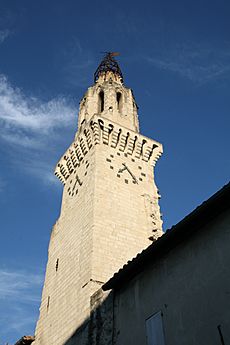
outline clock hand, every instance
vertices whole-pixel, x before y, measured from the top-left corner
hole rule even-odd
[[[77,174],[76,176],[76,182],[78,182],[80,186],[84,183],[81,181],[80,180]]]
[[[77,180],[76,180],[72,189],[73,191],[75,189],[77,182]]]
[[[124,162],[123,164],[129,173],[132,177],[136,184],[138,184],[138,182],[136,178],[130,170],[126,165]]]
[[[119,169],[118,173],[121,173],[128,168],[126,166],[123,162],[122,165],[125,167],[120,169]]]

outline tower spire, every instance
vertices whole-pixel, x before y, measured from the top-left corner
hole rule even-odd
[[[104,57],[94,74],[94,82],[96,82],[99,78],[101,75],[105,75],[108,73],[106,72],[111,72],[120,78],[120,81],[123,82],[123,78],[121,70],[117,62],[114,58],[114,56],[116,56],[120,54],[116,52],[106,52]]]

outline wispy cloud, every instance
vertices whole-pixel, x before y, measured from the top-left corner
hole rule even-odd
[[[46,185],[59,186],[60,188],[60,182],[56,177],[53,172],[54,164],[56,163],[55,161],[53,165],[53,159],[50,158],[50,161],[47,156],[47,159],[43,159],[45,158],[39,160],[34,163],[30,158],[24,161],[23,166],[24,164],[24,169],[30,174],[39,179],[42,179],[43,184]],[[20,164],[19,160],[17,164]]]
[[[74,113],[74,109],[64,97],[58,97],[47,102],[43,102],[35,97],[27,97],[17,88],[12,87],[5,76],[1,74],[0,79],[0,119],[7,129],[12,128],[16,128],[21,130],[25,130],[36,133],[48,134],[58,128],[68,127],[73,119]]]
[[[11,35],[13,31],[13,26],[12,28],[13,22],[13,14],[9,11],[3,8],[5,6],[1,6],[0,21],[0,44],[1,44]]]
[[[199,84],[206,83],[221,77],[225,78],[230,75],[230,65],[229,61],[230,53],[230,47],[228,46],[221,49],[213,49],[209,47],[205,47],[193,46],[192,43],[190,47],[189,45],[176,46],[160,53],[159,52],[151,56],[145,56],[144,59],[158,69],[166,70],[170,71]]]
[[[65,47],[65,49],[61,48],[60,54],[58,54],[58,59],[61,59],[57,65],[63,65],[62,76],[66,83],[76,87],[88,86],[92,80],[89,79],[92,74],[92,68],[96,63],[93,56],[91,52],[83,47],[81,40],[77,37],[72,37]]]
[[[53,178],[51,178],[52,170],[56,156],[56,147],[60,147],[60,142],[62,144],[63,136],[68,130],[76,128],[76,109],[72,101],[62,96],[57,97],[46,102],[36,97],[27,96],[23,91],[16,87],[12,86],[4,75],[0,75],[0,127],[1,125],[0,139],[4,144],[15,148],[9,151],[8,156],[14,164],[17,164],[28,172],[40,177],[45,181],[53,182]]]
[[[10,34],[10,30],[6,29],[4,30],[0,30],[0,44],[3,43]]]
[[[0,308],[5,310],[4,315],[0,315],[0,344],[6,343],[6,341],[16,341],[16,339],[12,339],[12,332],[15,336],[17,333],[19,339],[25,332],[34,333],[34,324],[37,314],[35,311],[37,304],[40,299],[43,276],[40,274],[36,274],[23,270],[13,270],[0,268]]]
[[[37,288],[40,288],[42,283],[43,279],[42,275],[32,274],[28,272],[22,271],[15,271],[4,269],[0,269],[0,274],[1,278],[0,283],[0,300],[5,300],[7,299],[11,301],[19,301],[24,303],[29,302],[27,303],[36,302],[37,303],[40,299]]]

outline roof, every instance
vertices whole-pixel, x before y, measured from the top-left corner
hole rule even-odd
[[[201,228],[220,214],[230,208],[230,183],[229,183],[203,203],[178,223],[169,230],[155,242],[126,264],[109,280],[102,286],[102,290],[117,289],[130,280],[143,270],[150,262],[153,263],[162,256],[168,252],[178,244],[192,235]]]
[[[15,345],[30,345],[35,339],[35,337],[33,336],[23,336],[20,340],[15,343]]]

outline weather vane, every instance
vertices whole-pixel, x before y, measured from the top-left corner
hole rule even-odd
[[[112,57],[120,55],[120,53],[118,52],[101,52],[101,54],[105,54],[105,57],[108,56]]]
[[[94,75],[94,82],[96,82],[99,77],[99,76],[101,73],[105,73],[109,71],[111,71],[121,77],[121,80],[123,80],[123,78],[122,73],[118,64],[114,57],[120,55],[120,53],[118,52],[101,52],[102,54],[106,54],[105,55],[102,61],[98,67]]]

